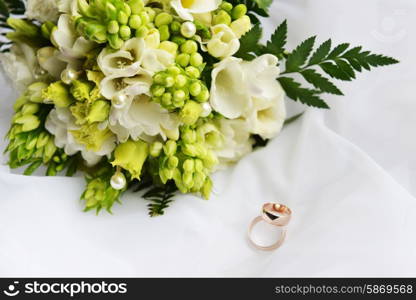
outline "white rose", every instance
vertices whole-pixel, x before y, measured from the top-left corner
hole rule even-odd
[[[36,80],[36,72],[39,72],[40,68],[37,62],[35,49],[25,44],[15,42],[13,46],[9,52],[3,53],[0,54],[0,60],[5,71],[5,72],[12,81],[16,88],[20,91],[24,90],[32,83]]]
[[[65,61],[72,64],[76,64],[77,60],[84,58],[88,52],[90,52],[96,45],[95,43],[87,40],[83,37],[78,34],[71,19],[71,16],[67,14],[64,14],[59,17],[57,28],[53,30],[51,36],[51,40],[54,45],[60,50],[61,54],[60,58]]]
[[[121,108],[112,107],[109,120],[109,127],[117,136],[119,141],[124,142],[130,137],[135,140],[142,139],[147,140],[148,135],[151,137],[160,136],[164,139],[173,135],[179,135],[179,119],[176,113],[170,113],[155,102],[150,101],[150,97],[146,95],[140,95],[131,99]]]
[[[54,22],[58,19],[59,13],[58,4],[56,0],[28,0],[26,10],[26,16],[30,19],[35,19],[41,22],[45,22],[49,21]]]
[[[186,20],[193,21],[194,19],[193,14],[200,14],[210,12],[216,10],[219,6],[223,0],[172,0],[171,5],[177,13],[182,20]]]
[[[213,109],[230,119],[235,119],[240,118],[246,121],[252,134],[257,134],[265,138],[272,138],[281,130],[286,116],[286,112],[284,104],[284,91],[281,86],[276,80],[280,72],[277,66],[278,61],[276,57],[272,55],[267,54],[257,58],[251,62],[247,62],[233,57],[225,59],[216,65],[212,73],[211,97],[210,102]]]
[[[240,43],[238,38],[231,28],[225,24],[221,24],[211,27],[212,36],[207,45],[208,53],[217,58],[223,59],[229,57],[233,55],[238,51],[240,47]]]
[[[85,145],[78,143],[71,133],[70,131],[80,129],[75,123],[74,118],[68,108],[54,108],[49,114],[45,123],[45,127],[50,133],[54,135],[54,142],[56,146],[63,149],[67,155],[73,155],[80,151],[83,158],[87,163],[90,166],[97,164],[103,156],[110,156],[116,146],[114,138],[109,139],[104,142],[100,150],[96,152],[86,150]]]

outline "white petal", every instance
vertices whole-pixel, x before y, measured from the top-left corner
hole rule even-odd
[[[242,60],[230,57],[217,64],[212,72],[212,79],[210,103],[213,109],[229,119],[234,119],[239,117],[250,107],[250,99],[244,84],[244,75],[240,64]]]

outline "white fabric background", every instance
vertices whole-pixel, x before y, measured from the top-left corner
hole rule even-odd
[[[416,97],[414,91],[416,80],[414,49],[416,45],[415,25],[416,2],[411,0],[276,0],[271,10],[273,17],[267,24],[274,25],[286,18],[289,22],[291,47],[310,35],[318,34],[320,42],[332,36],[336,42],[350,41],[354,44],[362,44],[369,49],[397,57],[403,63],[360,75],[354,83],[341,84],[347,97],[326,97],[333,109],[328,111],[310,109],[302,119],[286,128],[269,146],[248,156],[233,168],[215,175],[215,194],[209,202],[191,196],[181,196],[162,218],[147,217],[146,203],[136,195],[130,194],[123,198],[123,205],[114,207],[114,215],[83,213],[78,198],[84,186],[83,178],[26,177],[12,174],[4,163],[0,168],[0,276],[416,276],[416,153],[415,130]],[[251,219],[257,215],[262,204],[269,201],[280,201],[291,207],[294,213],[286,243],[278,251],[266,253],[249,248],[245,238],[246,229]],[[11,88],[1,79],[0,135],[5,135],[11,115],[11,106],[15,98]],[[300,108],[288,103],[295,112]]]

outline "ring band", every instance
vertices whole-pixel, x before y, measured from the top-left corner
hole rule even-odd
[[[260,250],[269,251],[274,250],[280,247],[283,243],[285,239],[286,235],[286,230],[285,226],[290,222],[292,212],[287,206],[275,203],[265,203],[262,208],[262,214],[254,219],[251,223],[248,229],[248,238],[250,243],[256,248]],[[277,226],[282,228],[279,239],[274,243],[268,246],[263,246],[258,244],[253,241],[252,236],[252,230],[260,221],[264,221],[272,225]]]

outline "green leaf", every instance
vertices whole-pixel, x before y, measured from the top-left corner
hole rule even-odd
[[[322,62],[327,57],[329,52],[330,52],[331,48],[332,41],[329,39],[319,46],[317,50],[314,53],[309,61],[308,65],[314,65]]]
[[[347,50],[350,45],[349,43],[344,43],[335,47],[332,51],[328,56],[327,59],[334,59],[336,58],[345,51]]]
[[[288,57],[286,61],[286,72],[294,72],[299,71],[302,66],[303,66],[310,55],[313,49],[316,37],[314,36],[313,36],[300,44]]]
[[[241,58],[245,60],[252,60],[256,57],[252,54],[259,46],[259,42],[261,38],[262,34],[262,30],[259,24],[257,24],[248,32],[243,36],[241,37],[240,42],[240,46],[239,51],[233,56]]]
[[[294,122],[302,116],[303,116],[304,112],[302,112],[300,113],[295,115],[285,120],[283,127],[284,125],[284,127]]]
[[[264,50],[267,53],[269,53],[279,57],[283,54],[285,50],[284,48],[286,44],[287,38],[287,32],[288,30],[287,25],[287,21],[286,20],[281,24],[280,24],[272,35],[270,41],[268,41],[266,46]]]
[[[176,185],[172,181],[168,181],[165,185],[161,186],[155,186],[153,187],[143,195],[143,198],[147,200],[153,202],[148,205],[149,210],[149,214],[151,217],[160,216],[164,214],[164,210],[169,207],[170,203],[174,201],[173,197],[175,196],[177,189]]]
[[[323,71],[333,78],[340,80],[346,81],[350,81],[352,80],[350,76],[338,67],[338,66],[331,62],[325,62],[327,63],[322,63],[319,65]]]
[[[25,175],[30,175],[34,173],[32,172],[35,172],[42,164],[42,160],[38,160],[34,162],[25,169],[24,174]]]
[[[272,4],[273,0],[253,0],[258,6],[260,8],[266,11],[267,13],[267,11],[271,4]]]
[[[300,102],[309,106],[320,108],[324,108],[326,109],[330,107],[317,95],[317,91],[301,87],[301,84],[297,82],[292,78],[288,77],[279,77],[278,80],[282,86],[286,93],[288,97],[295,101],[300,101]]]
[[[343,93],[331,82],[325,77],[321,75],[316,71],[312,69],[308,69],[301,72],[302,76],[306,79],[305,80],[321,91],[324,92],[337,95],[343,95]]]

